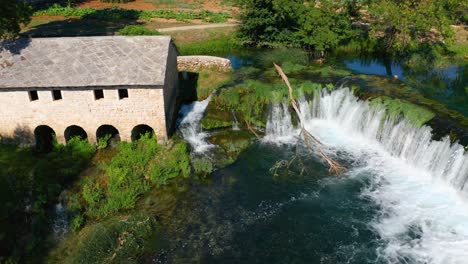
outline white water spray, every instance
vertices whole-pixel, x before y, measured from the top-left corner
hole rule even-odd
[[[273,104],[271,113],[268,118],[266,126],[266,135],[263,140],[269,142],[278,144],[287,143],[296,143],[297,137],[299,130],[295,129],[293,125],[291,120],[291,116],[288,110],[288,107],[286,103],[279,104],[279,103]]]
[[[200,153],[205,151],[214,146],[206,141],[207,133],[203,132],[201,126],[200,122],[203,117],[205,111],[211,99],[212,95],[211,94],[208,98],[202,101],[198,101],[188,104],[182,106],[179,112],[180,117],[178,121],[178,126],[183,136],[190,144],[193,148],[194,152],[198,152]]]
[[[320,96],[316,96],[310,105],[304,100],[299,100],[300,110],[304,113],[305,127],[332,150],[344,151],[361,165],[353,168],[348,172],[350,177],[371,176],[371,183],[368,189],[363,191],[363,195],[369,197],[381,207],[382,212],[370,225],[387,244],[378,251],[381,259],[390,263],[465,263],[468,258],[468,188],[466,183],[468,179],[468,156],[460,144],[451,144],[448,136],[440,141],[431,141],[431,129],[425,126],[418,128],[413,127],[408,121],[385,118],[385,110],[381,107],[371,107],[368,102],[359,100],[347,89],[342,89],[331,92],[322,91]],[[277,130],[273,125],[266,135],[273,138],[282,133],[282,129]],[[282,112],[278,122],[287,118],[288,113]]]

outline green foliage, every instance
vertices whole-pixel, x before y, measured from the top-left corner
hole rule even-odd
[[[194,171],[197,175],[201,175],[206,176],[210,174],[213,170],[213,165],[211,161],[206,157],[195,157],[193,158],[192,159],[192,166],[194,170]]]
[[[127,219],[112,218],[104,222],[93,225],[86,228],[82,231],[83,234],[69,256],[63,261],[66,263],[134,263],[138,263],[142,252],[144,252],[146,247],[149,247],[147,240],[152,236],[156,229],[156,221],[150,216],[140,213],[131,216]]]
[[[219,111],[231,112],[233,109],[237,116],[243,120],[258,126],[265,126],[266,114],[267,106],[272,103],[281,102],[287,97],[287,88],[280,80],[273,83],[266,83],[255,80],[246,80],[245,82],[235,87],[221,90],[213,99],[213,103]],[[299,89],[295,89],[294,94],[297,98],[302,92],[308,95],[312,94],[316,91],[322,89],[322,85],[308,81],[304,82],[295,80],[291,78],[290,80],[292,85]],[[203,124],[209,121],[202,120],[202,124]]]
[[[187,145],[184,141],[176,144],[171,148],[167,150],[164,154],[159,156],[158,159],[153,160],[152,164],[151,164],[149,169],[148,176],[152,183],[158,186],[165,185],[169,179],[174,178],[180,176],[184,177],[188,177],[190,173],[190,161],[188,153]]]
[[[387,111],[387,115],[392,118],[398,119],[402,116],[409,120],[410,123],[417,127],[421,127],[428,121],[432,119],[436,115],[429,110],[425,108],[400,99],[393,99],[389,97],[383,97],[377,97],[371,101],[371,106],[376,106],[378,105],[384,107]]]
[[[106,135],[100,138],[98,138],[98,141],[97,144],[98,142],[97,146],[98,144],[98,149],[103,149],[107,148],[108,144],[109,141],[112,136],[112,134],[106,134]]]
[[[372,39],[376,39],[382,52],[394,55],[402,54],[418,49],[419,45],[422,41],[434,41],[437,35],[435,32],[431,31],[433,28],[440,32],[442,37],[446,39],[450,38],[452,34],[449,24],[449,20],[445,14],[443,7],[440,3],[442,1],[418,1],[404,0],[400,1],[386,0],[371,3],[369,9],[374,21],[371,24],[371,30],[369,36]]]
[[[341,43],[350,39],[353,35],[351,28],[350,18],[348,13],[341,2],[328,0],[322,1],[278,0],[254,0],[250,1],[244,1],[243,11],[241,15],[242,24],[240,28],[240,33],[244,42],[259,46],[270,46],[268,47],[288,46],[299,47],[321,51],[329,50],[335,47]]]
[[[21,30],[20,25],[23,24],[27,24],[30,22],[30,18],[32,14],[32,9],[26,1],[20,0],[4,0],[0,5],[0,39],[11,39],[16,37]]]
[[[121,210],[133,208],[139,196],[150,189],[149,183],[145,180],[146,168],[150,160],[154,158],[160,149],[155,138],[150,134],[145,134],[138,141],[130,142],[121,142],[118,147],[118,154],[108,163],[104,165],[107,178],[107,184],[105,188],[97,182],[87,182],[83,188],[83,197],[88,203],[89,207],[87,213],[91,217],[100,218]]]
[[[79,214],[81,215],[77,215],[72,218],[71,219],[69,223],[69,227],[72,232],[78,232],[84,224],[84,219],[83,215]]]
[[[53,16],[59,16],[83,18],[113,21],[117,21],[127,19],[138,20],[136,19],[148,20],[155,18],[175,19],[181,21],[186,20],[201,19],[214,22],[213,23],[225,22],[229,18],[229,14],[220,12],[213,12],[205,10],[200,11],[168,10],[161,9],[149,11],[143,10],[135,10],[119,8],[117,7],[101,9],[89,8],[82,8],[67,6],[64,7],[56,4],[46,9],[34,12],[34,16],[44,15]]]
[[[128,25],[118,31],[119,35],[133,36],[142,35],[161,35],[158,31],[151,29],[148,28],[142,25]]]
[[[82,196],[87,205],[85,215],[91,218],[102,218],[120,211],[134,208],[136,202],[142,194],[146,192],[150,189],[152,184],[159,186],[167,184],[168,180],[179,176],[186,177],[190,174],[190,163],[186,144],[182,142],[176,144],[169,149],[165,149],[157,143],[156,139],[152,134],[148,133],[141,136],[139,140],[132,142],[121,142],[117,149],[118,153],[113,157],[111,161],[103,165],[104,173],[103,178],[88,178],[84,183],[82,187]]]
[[[104,197],[104,191],[103,189],[98,182],[88,181],[83,187],[83,197],[86,202],[92,206],[95,205],[101,201]]]

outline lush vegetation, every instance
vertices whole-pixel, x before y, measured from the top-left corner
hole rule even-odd
[[[385,108],[389,117],[397,120],[401,117],[406,117],[413,126],[420,127],[435,116],[434,113],[427,109],[408,102],[404,100],[399,99],[395,99],[388,97],[384,96],[382,97],[378,97],[370,101],[372,106],[379,106]]]
[[[240,29],[241,39],[247,44],[272,47],[281,46],[288,46],[299,47],[316,51],[320,54],[351,43],[357,43],[384,53],[393,55],[404,54],[422,49],[426,52],[432,47],[424,43],[436,43],[443,46],[449,41],[452,34],[449,24],[463,21],[467,11],[466,1],[428,1],[424,0],[416,1],[403,0],[399,1],[392,0],[378,1],[337,1],[327,0],[323,1],[279,0],[252,0],[243,2],[243,7],[241,17],[242,25]]]
[[[1,257],[10,255],[12,260],[19,260],[23,261],[35,259],[46,246],[45,239],[51,220],[47,212],[56,201],[61,191],[75,180],[78,175],[88,164],[95,151],[95,147],[78,138],[72,138],[66,146],[55,144],[51,152],[46,154],[37,153],[30,149],[24,149],[13,146],[0,145],[0,189],[0,198],[3,205],[0,217],[0,239]],[[34,261],[40,262],[40,258]]]
[[[146,134],[137,141],[131,142],[122,142],[118,145],[117,154],[108,162],[101,165],[102,172],[100,177],[87,177],[82,180],[81,192],[71,195],[67,204],[68,213],[72,216],[72,229],[78,230],[80,226],[85,218],[94,219],[99,219],[120,211],[133,208],[140,196],[154,186],[161,186],[167,184],[168,180],[179,176],[186,177],[190,174],[190,165],[187,148],[186,144],[182,142],[174,144],[165,148],[158,144],[152,135]],[[79,201],[84,200],[84,204]]]
[[[4,0],[0,5],[0,38],[13,38],[17,36],[20,31],[21,24],[25,24],[29,23],[32,12],[32,8],[25,1],[19,0]]]
[[[118,31],[119,35],[131,36],[146,35],[161,35],[158,31],[151,29],[148,28],[142,25],[128,25]]]
[[[49,257],[48,262],[53,263],[139,263],[143,253],[150,250],[155,247],[152,237],[156,232],[158,226],[156,221],[153,216],[142,213],[135,213],[130,216],[118,217],[113,217],[104,221],[87,226],[80,232],[79,236],[74,237],[72,242],[74,243],[65,254]]]
[[[137,19],[148,20],[155,18],[175,19],[180,21],[187,20],[200,19],[214,23],[224,22],[229,18],[229,14],[220,12],[213,12],[205,10],[201,11],[167,10],[162,9],[149,11],[143,10],[134,10],[119,8],[118,7],[102,9],[88,8],[82,8],[67,6],[54,5],[46,9],[34,12],[34,16],[44,15],[53,16],[60,16],[81,18],[116,21],[124,19]]]

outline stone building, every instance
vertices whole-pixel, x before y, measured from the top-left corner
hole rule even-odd
[[[64,143],[72,137],[78,135],[86,138],[93,143],[99,138],[107,134],[118,134],[122,140],[128,141],[139,136],[141,132],[152,130],[159,140],[166,140],[173,129],[176,113],[176,98],[178,90],[177,51],[169,36],[141,36],[135,37],[113,36],[99,37],[47,38],[24,39],[2,44],[0,54],[0,138],[4,141],[14,141],[25,144],[34,144],[55,134],[59,143]]]

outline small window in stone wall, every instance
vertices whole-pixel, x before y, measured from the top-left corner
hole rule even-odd
[[[62,98],[61,90],[53,90],[52,93],[53,100],[61,100]]]
[[[95,100],[103,99],[104,98],[104,94],[102,89],[96,89],[98,90],[94,90],[94,94]]]
[[[128,90],[126,89],[118,89],[119,99],[129,98],[127,97],[129,97],[128,94]]]
[[[30,91],[28,92],[30,101],[35,101],[39,99],[38,94],[39,93],[35,90]]]

